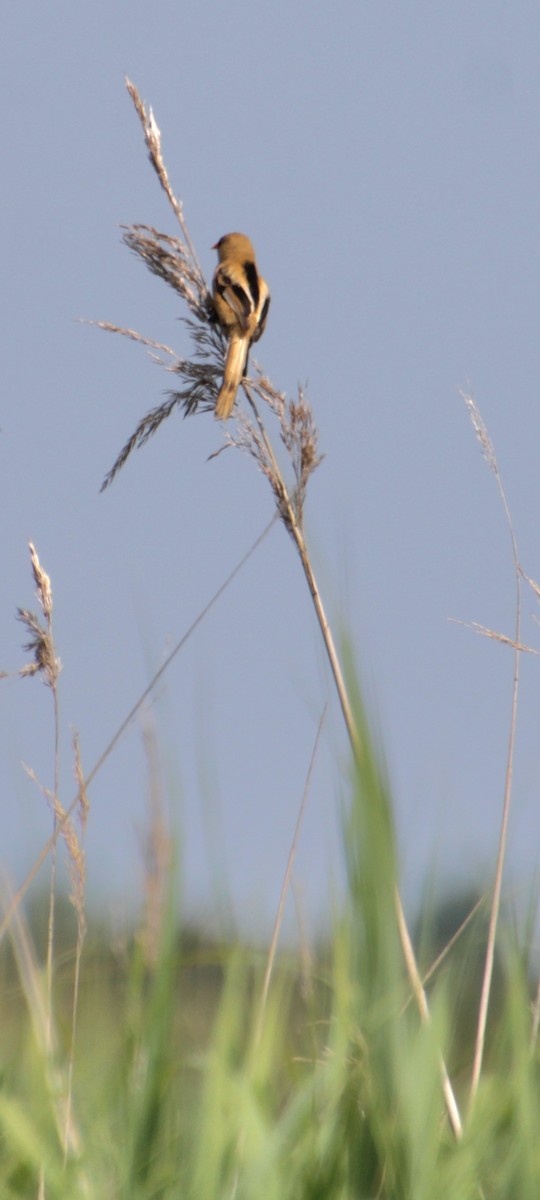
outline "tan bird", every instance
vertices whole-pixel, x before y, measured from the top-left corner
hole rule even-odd
[[[226,358],[223,382],[216,401],[215,418],[226,420],[231,414],[239,385],[246,372],[249,349],[252,343],[258,340],[264,331],[270,303],[270,294],[266,282],[259,274],[251,240],[240,232],[223,235],[213,248],[217,250],[219,261],[213,279],[213,302],[220,325],[229,342]]]

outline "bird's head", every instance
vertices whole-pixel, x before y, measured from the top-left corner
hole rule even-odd
[[[223,235],[212,248],[217,250],[218,256],[220,262],[227,259],[250,260],[254,260],[255,256],[253,247],[249,238],[245,234],[234,232]]]

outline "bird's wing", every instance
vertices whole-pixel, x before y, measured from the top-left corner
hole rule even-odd
[[[231,262],[224,262],[217,267],[214,278],[214,301],[218,317],[222,325],[227,329],[238,327],[245,332],[249,331],[250,319],[256,308],[246,273],[242,265]]]

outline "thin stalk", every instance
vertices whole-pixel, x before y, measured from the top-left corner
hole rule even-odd
[[[474,1101],[482,1068],[485,1045],[486,1028],[493,973],[496,938],[499,917],[504,863],[506,852],[509,815],[512,792],[513,770],[517,721],[517,711],[519,680],[520,650],[515,650],[510,727],[505,782],[504,797],[492,900],[490,914],[484,971],[479,1009],[476,1040],[470,1089],[470,1105]],[[518,599],[518,625],[520,618],[520,599]],[[516,630],[516,641],[519,641],[519,634]]]
[[[56,839],[52,849],[49,888],[49,905],[47,935],[47,947],[46,970],[48,1007],[48,1048],[50,1053],[52,1040],[54,952],[56,874],[57,866],[57,844]],[[51,684],[53,697],[54,715],[54,784],[52,808],[53,812],[53,834],[58,832],[59,762],[59,714],[58,691],[55,681]],[[52,639],[52,629],[49,617],[49,632]]]
[[[244,384],[244,390],[252,409],[269,458],[275,473],[275,477],[279,490],[280,507],[284,513],[286,522],[297,548],[316,613],[335,684],[347,731],[353,752],[358,762],[361,754],[361,745],[338,656],[318,585],[312,568],[302,528],[298,520],[295,508],[290,497],[260,414],[248,386]]]
[[[476,1039],[470,1088],[469,1103],[473,1103],[477,1091],[483,1063],[488,1012],[493,974],[496,938],[500,911],[503,872],[506,853],[509,816],[512,794],[513,772],[516,739],[521,649],[521,572],[516,539],[504,488],[495,462],[494,471],[510,534],[516,582],[516,604],[513,683],[503,806],[487,940],[486,955],[479,1008]]]
[[[257,407],[248,387],[244,384],[244,389],[256,418],[259,430],[275,474],[274,489],[284,520],[296,544],[319,624],[334,680],[352,751],[356,761],[360,763],[362,751],[360,738],[339,660],[317,582],[314,574],[301,525],[284,481]],[[406,921],[397,884],[394,891],[394,900],[397,924],[406,968],[422,1021],[427,1025],[430,1021],[430,1011]],[[443,1094],[451,1126],[457,1140],[462,1136],[462,1125],[456,1099],[442,1055],[440,1055],[440,1068]]]
[[[521,646],[521,579],[522,575],[516,539],[509,506],[499,470],[494,448],[474,397],[470,393],[460,392],[467,407],[474,431],[480,444],[485,461],[494,475],[510,537],[516,587],[514,649],[514,666],[510,722],[502,815],[488,930],[488,935],[479,1011],[469,1098],[469,1103],[471,1107],[477,1091],[483,1063],[488,1012],[492,982],[496,939],[500,909],[503,870],[506,852],[509,814],[512,794],[513,770],[516,738]]]
[[[289,888],[302,823],[312,778],[316,758],[327,710],[327,705],[325,705],[319,723],[309,765],[303,793],[298,813],[279,899],[266,965],[253,1043],[253,1051],[257,1049],[261,1037],[270,984],[277,947],[282,924],[286,898]]]
[[[399,932],[407,970],[422,1022],[426,1025],[430,1024],[431,1018],[426,995],[419,972],[403,910],[399,892],[396,885],[394,894],[394,898]],[[460,1115],[455,1096],[443,1056],[439,1052],[438,1057],[442,1088],[448,1114],[453,1132],[457,1141],[461,1138],[463,1130]]]

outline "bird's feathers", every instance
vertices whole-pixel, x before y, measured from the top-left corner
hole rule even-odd
[[[245,337],[234,334],[230,337],[226,358],[223,381],[216,403],[215,412],[216,418],[224,420],[228,419],[232,411],[238,388],[245,373],[247,356],[249,347]]]
[[[259,339],[264,330],[270,303],[270,293],[267,285],[258,272],[253,247],[249,239],[243,234],[234,233],[223,236],[216,245],[219,261],[213,279],[213,298],[215,310],[221,326],[229,341],[223,381],[216,404],[215,415],[221,419],[227,419],[233,408],[237,390],[246,370],[250,345]]]

